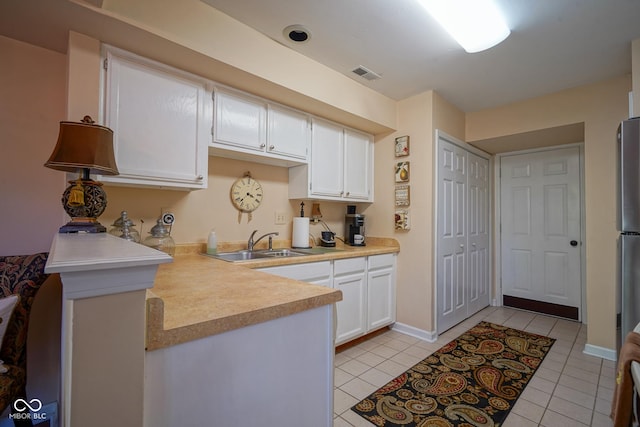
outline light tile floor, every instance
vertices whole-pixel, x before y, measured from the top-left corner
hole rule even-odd
[[[504,423],[503,427],[556,426],[566,427],[581,426],[613,426],[609,416],[615,381],[615,362],[583,354],[586,337],[586,326],[579,323],[538,314],[502,307],[489,307],[446,332],[433,344],[393,331],[389,331],[337,354],[335,360],[334,427],[354,426],[359,427],[372,427],[373,425],[349,409],[364,398],[482,320],[552,337],[557,339],[545,359],[528,384]]]

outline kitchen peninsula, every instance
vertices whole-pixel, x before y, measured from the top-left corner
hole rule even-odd
[[[231,425],[330,426],[333,421],[334,303],[341,299],[341,293],[331,288],[309,284],[251,269],[301,260],[263,260],[240,265],[209,258],[196,253],[180,253],[173,259],[160,252],[103,234],[99,235],[59,235],[54,239],[48,271],[61,273],[65,297],[65,332],[62,417],[73,425],[101,425],[95,418],[101,402],[118,400],[118,425],[147,426],[202,425]],[[306,262],[398,251],[397,247],[369,247],[304,257]],[[115,282],[114,286],[100,286],[111,291],[91,293],[94,284]],[[84,284],[85,292],[67,292],[77,283]],[[135,282],[137,286],[123,286]]]

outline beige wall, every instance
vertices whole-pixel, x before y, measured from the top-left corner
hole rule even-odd
[[[66,59],[64,55],[0,36],[0,56],[2,64],[0,68],[0,194],[0,255],[18,255],[49,251],[52,239],[64,219],[64,213],[60,200],[65,184],[63,173],[42,167],[56,144],[60,119],[64,119],[66,75]],[[44,404],[59,400],[60,328],[61,293],[58,277],[51,277],[41,288],[33,304],[29,328],[27,362],[28,377],[27,392],[29,397],[41,399]]]
[[[463,141],[464,135],[464,114],[434,91],[429,91],[398,102],[398,131],[376,142],[376,159],[375,168],[376,202],[364,212],[375,220],[368,229],[374,236],[392,236],[400,242],[401,251],[398,261],[397,302],[397,322],[431,333],[435,331],[433,264],[434,230],[433,192],[434,188],[434,158],[435,130],[439,129]],[[410,161],[410,207],[411,229],[404,231],[395,231],[394,226],[394,166],[397,161]],[[396,158],[394,154],[394,141],[397,136],[410,135],[410,155],[406,157]]]
[[[161,209],[169,208],[176,215],[176,221],[172,229],[172,236],[177,243],[204,243],[211,228],[215,228],[218,241],[246,241],[253,230],[259,230],[258,236],[267,232],[276,231],[280,233],[276,239],[286,240],[291,239],[293,216],[298,216],[300,211],[300,201],[288,199],[288,170],[285,168],[216,157],[209,157],[208,188],[204,190],[192,191],[185,191],[127,188],[129,187],[107,186],[108,206],[100,221],[106,226],[112,224],[122,210],[126,210],[135,223],[138,231],[142,231],[142,238],[146,237],[160,214]],[[230,187],[235,180],[243,175],[246,171],[250,171],[253,177],[261,182],[265,196],[262,204],[253,214],[250,223],[247,214],[242,214],[239,223],[237,210],[232,206],[229,196]],[[342,236],[346,203],[330,202],[321,202],[320,206],[324,221],[338,236]],[[275,225],[275,212],[286,212],[288,220],[286,225]],[[311,224],[310,233],[317,238],[324,229],[320,224]],[[311,203],[307,201],[304,207],[306,217],[311,215]],[[365,205],[359,205],[358,212],[362,211]]]
[[[466,138],[469,142],[582,122],[586,125],[584,142],[585,166],[586,254],[586,287],[588,327],[588,344],[609,349],[616,349],[616,316],[615,303],[616,281],[616,237],[616,131],[620,121],[628,117],[628,93],[631,88],[631,78],[626,76],[541,97],[493,109],[466,114]]]
[[[60,119],[64,119],[66,75],[66,59],[64,55],[0,36],[0,55],[2,62],[0,69],[0,192],[0,219],[0,254],[5,255],[27,254],[49,250],[52,236],[61,224],[64,213],[60,200],[65,185],[63,173],[43,167],[56,143]]]

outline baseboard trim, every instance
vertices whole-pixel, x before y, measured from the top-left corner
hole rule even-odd
[[[607,360],[616,361],[617,359],[617,354],[616,350],[611,349],[593,345],[587,343],[584,348],[583,353],[589,355],[599,357]]]
[[[430,332],[408,325],[396,322],[391,329],[398,332],[411,336],[415,337],[424,341],[431,342],[435,342],[438,336],[436,331]]]

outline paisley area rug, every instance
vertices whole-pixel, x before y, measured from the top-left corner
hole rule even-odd
[[[481,322],[375,392],[351,409],[377,426],[441,427],[460,426],[488,427],[501,425],[529,380],[548,352],[555,339],[550,338],[486,322]]]

